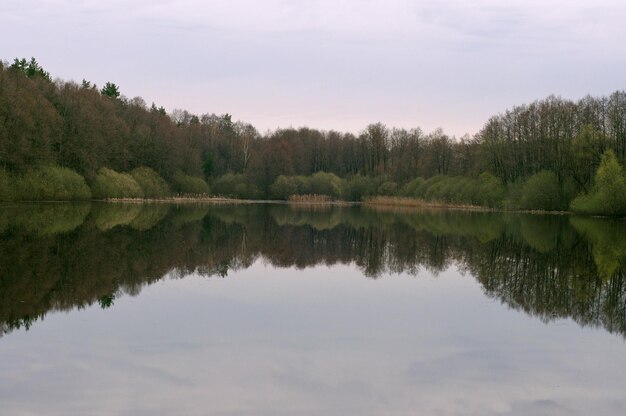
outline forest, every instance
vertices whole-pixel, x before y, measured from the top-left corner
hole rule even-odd
[[[287,199],[294,195],[323,195],[336,200],[361,201],[373,196],[404,198],[514,210],[570,211],[595,215],[626,216],[626,178],[623,167],[626,160],[626,91],[617,91],[606,97],[587,97],[573,101],[553,96],[513,108],[490,118],[475,136],[452,137],[440,129],[428,133],[420,129],[389,128],[382,123],[369,124],[359,134],[303,128],[283,128],[261,134],[251,124],[234,120],[230,114],[192,114],[182,109],[169,112],[153,103],[149,105],[141,97],[126,98],[115,83],[107,82],[102,88],[84,79],[80,83],[55,79],[33,58],[0,63],[0,201],[57,200],[82,200],[116,198],[160,198],[175,195],[212,195],[248,199]]]

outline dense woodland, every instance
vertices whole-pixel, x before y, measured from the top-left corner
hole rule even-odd
[[[138,294],[143,287],[165,277],[184,277],[190,274],[219,278],[248,267],[260,259],[276,267],[309,267],[317,265],[353,264],[366,276],[376,279],[396,273],[423,276],[419,271],[426,270],[436,275],[452,266],[460,268],[479,281],[488,296],[546,321],[569,317],[582,325],[598,326],[626,337],[626,232],[624,222],[593,218],[454,211],[444,210],[402,213],[363,207],[324,207],[315,209],[295,205],[247,204],[225,206],[152,204],[83,203],[14,205],[0,212],[0,336],[17,328],[28,327],[51,311],[82,308],[99,303],[102,308],[111,307],[120,296]]]
[[[324,194],[336,199],[361,200],[373,195],[399,196],[512,209],[566,210],[613,215],[626,215],[626,178],[622,169],[626,158],[626,91],[617,91],[607,97],[586,97],[576,102],[552,96],[528,105],[519,106],[491,118],[475,136],[450,137],[440,129],[428,133],[421,130],[389,128],[381,123],[370,124],[359,135],[306,128],[285,128],[262,134],[246,122],[234,121],[229,114],[193,114],[179,109],[168,113],[153,103],[149,105],[141,98],[126,98],[113,82],[99,87],[84,79],[81,83],[53,80],[36,60],[17,60],[0,64],[0,200],[67,199],[98,199],[112,197],[158,197],[176,194],[209,194],[246,198],[285,199],[294,194]]]

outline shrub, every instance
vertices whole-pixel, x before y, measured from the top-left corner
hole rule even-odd
[[[340,198],[343,185],[342,180],[337,176],[335,174],[323,172],[318,172],[310,177],[311,191],[312,193],[318,195],[327,195],[334,199]]]
[[[144,195],[141,187],[133,177],[129,174],[119,173],[111,169],[105,168],[100,168],[92,185],[92,191],[93,197],[98,199],[117,198],[142,198]]]
[[[454,194],[454,201],[469,204],[477,204],[478,196],[478,191],[479,187],[478,180],[471,178],[460,178],[453,187],[452,191]]]
[[[491,174],[484,172],[478,177],[478,195],[477,202],[478,204],[490,207],[502,207],[504,199],[506,195],[506,189],[500,179]]]
[[[294,182],[296,185],[297,189],[296,193],[300,195],[307,195],[311,193],[311,186],[309,178],[305,176],[297,176],[293,177]]]
[[[446,178],[443,176],[437,176],[428,179],[425,184],[425,188],[423,192],[424,198],[428,200],[439,200],[440,198],[441,190],[444,185]]]
[[[524,182],[521,180],[516,180],[515,182],[511,182],[507,184],[507,197],[503,204],[506,209],[512,210],[516,210],[521,209],[522,204],[521,202],[523,191]]]
[[[525,209],[553,210],[557,210],[561,208],[560,199],[560,187],[557,176],[552,171],[543,170],[529,178],[523,185],[522,190],[520,204],[520,208]]]
[[[400,192],[401,196],[409,197],[413,197],[415,198],[420,196],[417,193],[418,189],[424,184],[425,180],[419,176],[413,180],[402,187]]]
[[[430,199],[428,193],[432,194],[436,191],[430,191],[430,189],[437,186],[438,182],[444,179],[445,176],[439,175],[428,178],[422,184],[417,187],[416,192],[416,198]]]
[[[284,175],[280,175],[271,186],[270,190],[272,197],[285,200],[289,198],[289,196],[293,195],[298,194],[298,186],[296,182],[294,177],[289,177]]]
[[[187,175],[181,172],[174,173],[172,180],[172,187],[175,192],[182,195],[208,195],[210,192],[209,186],[207,184],[204,180],[200,178]]]
[[[153,170],[147,167],[139,167],[130,172],[131,175],[140,186],[145,198],[161,198],[169,196],[171,194],[169,186],[164,179]]]
[[[378,183],[377,179],[366,176],[357,175],[344,182],[344,188],[342,191],[342,195],[347,199],[353,201],[359,201],[363,200],[367,197],[372,196],[376,193]]]
[[[396,183],[392,181],[387,181],[385,182],[384,182],[378,187],[377,192],[378,195],[387,196],[393,196],[397,194],[398,187]]]
[[[213,185],[213,190],[215,194],[225,196],[243,199],[254,199],[259,197],[258,189],[253,185],[249,183],[245,175],[241,174],[233,174],[229,173],[218,178]]]
[[[28,171],[22,176],[14,179],[14,199],[29,200],[48,200],[52,201],[83,200],[91,199],[91,192],[84,178],[73,170],[56,166],[43,166]]]
[[[618,162],[613,152],[609,150],[602,157],[601,162],[594,179],[594,184],[591,192],[587,195],[582,195],[573,200],[571,204],[571,209],[576,212],[595,215],[622,216],[626,215],[626,179],[622,168]]]

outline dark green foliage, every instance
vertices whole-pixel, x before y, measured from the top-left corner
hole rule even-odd
[[[113,306],[116,295],[113,293],[111,294],[105,295],[101,297],[98,299],[98,303],[102,309],[106,309],[111,307],[112,306]]]
[[[309,177],[301,176],[294,176],[293,180],[297,188],[297,192],[296,193],[300,195],[307,195],[311,194],[311,184],[310,179]]]
[[[593,187],[590,193],[581,195],[572,201],[571,208],[574,212],[596,215],[616,216],[617,217],[626,216],[626,178],[622,167],[618,162],[614,153],[609,150],[603,154],[601,162],[594,179]]]
[[[342,188],[343,186],[342,179],[332,173],[318,172],[310,177],[311,193],[317,195],[326,195],[332,198],[336,199],[341,197]]]
[[[207,178],[208,178],[213,175],[213,174],[215,170],[215,164],[213,156],[211,153],[207,153],[204,158],[203,160],[202,169],[206,179]]]
[[[113,170],[105,168],[99,170],[97,175],[91,186],[92,194],[95,199],[122,198],[142,198],[144,195],[141,187],[133,177],[129,174],[119,173]]]
[[[385,181],[378,187],[377,191],[377,195],[388,196],[393,196],[397,194],[398,188],[397,184],[395,182],[391,181]]]
[[[400,191],[401,196],[408,197],[412,197],[416,198],[419,197],[418,192],[424,184],[425,181],[424,178],[419,177],[414,179],[402,187]]]
[[[557,176],[552,172],[544,170],[530,177],[523,185],[521,194],[520,205],[520,209],[528,209],[553,211],[562,209],[560,194],[560,187]]]
[[[426,180],[418,178],[404,186],[400,191],[400,195],[414,198],[453,204],[470,205],[479,205],[496,208],[502,207],[503,201],[506,194],[506,189],[500,180],[494,176],[488,173],[483,173],[477,179],[458,176],[453,177],[449,176],[440,175],[432,177]]]
[[[479,176],[478,183],[477,195],[475,198],[476,204],[497,208],[502,207],[506,193],[506,189],[501,180],[492,174],[487,173],[483,173]]]
[[[242,174],[233,174],[229,173],[218,178],[213,184],[213,193],[217,195],[242,199],[254,199],[259,197],[259,193],[257,189],[253,184],[249,183],[248,178]]]
[[[119,98],[120,94],[119,88],[116,84],[109,82],[107,82],[103,88],[101,90],[101,94],[104,96],[112,98]]]
[[[343,193],[345,199],[352,201],[362,201],[368,197],[376,195],[380,182],[379,180],[373,177],[358,175],[356,175],[345,181]]]
[[[130,174],[140,186],[143,192],[144,197],[149,198],[162,198],[172,195],[169,186],[162,177],[161,177],[152,169],[145,167],[141,167],[133,170]]]
[[[13,64],[9,67],[12,69],[17,70],[25,74],[27,77],[32,78],[38,76],[48,81],[52,81],[51,80],[50,74],[41,67],[34,57],[31,57],[30,61],[28,61],[24,58],[20,59],[15,58]]]
[[[280,175],[272,185],[270,189],[273,198],[284,200],[288,199],[289,196],[293,195],[298,194],[298,185],[296,182],[295,177],[288,177],[284,175]]]
[[[181,172],[177,172],[173,177],[171,181],[173,191],[178,194],[183,195],[208,195],[210,192],[209,186],[207,184],[202,178],[190,176],[185,174]]]

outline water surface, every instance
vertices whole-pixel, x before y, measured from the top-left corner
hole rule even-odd
[[[0,414],[15,415],[171,415],[322,415],[615,415],[626,409],[626,228],[624,223],[589,218],[438,211],[407,212],[379,211],[358,207],[298,208],[281,205],[197,206],[86,204],[35,204],[4,206],[0,211]]]

